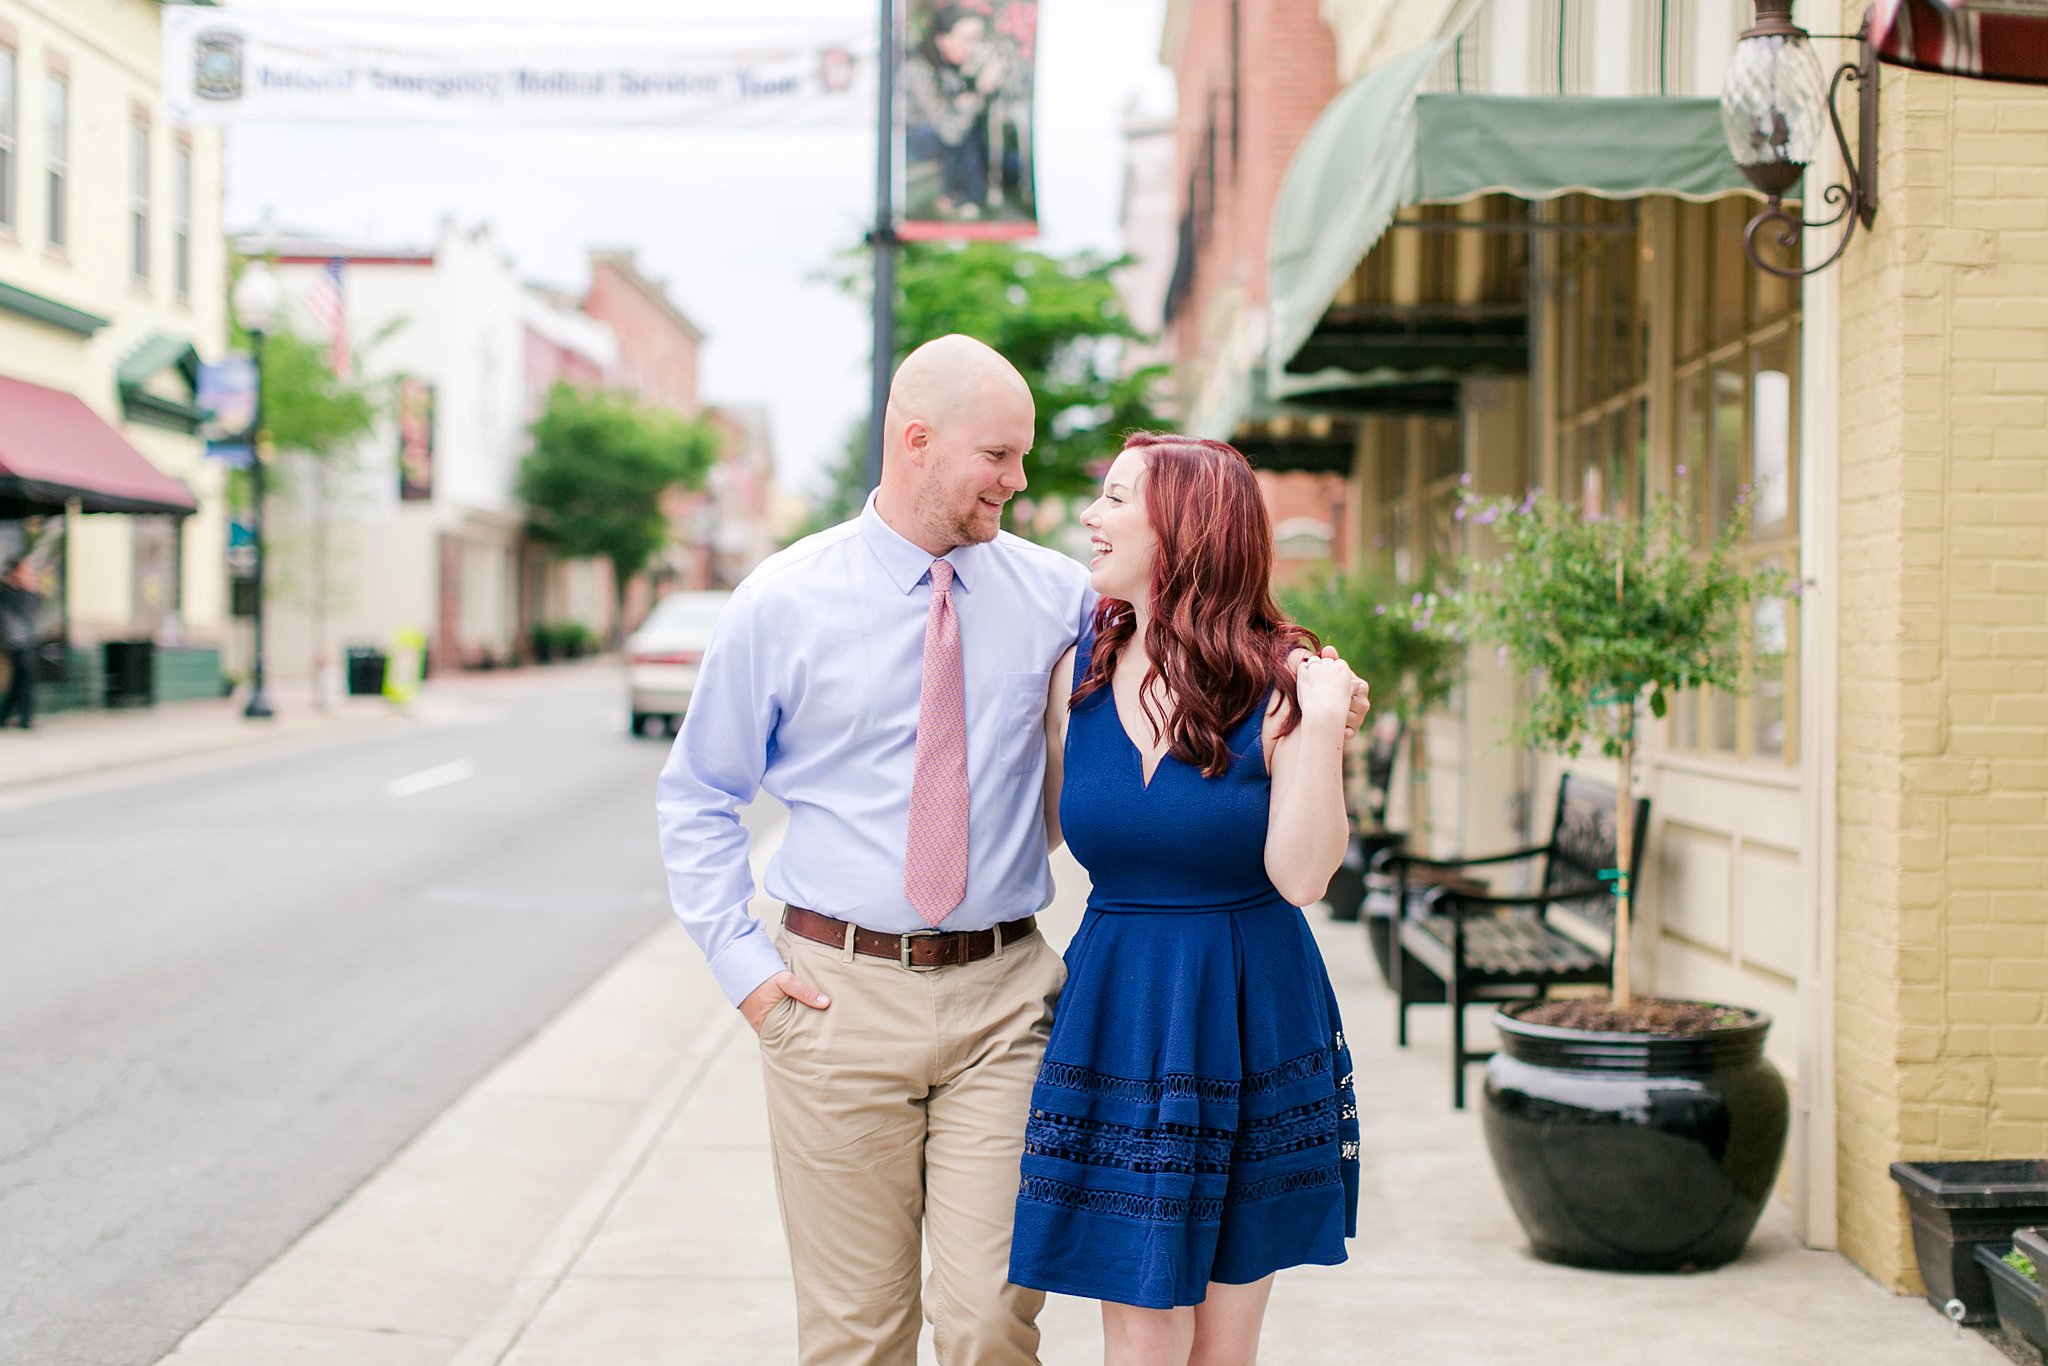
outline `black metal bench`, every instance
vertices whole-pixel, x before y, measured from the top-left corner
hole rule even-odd
[[[1443,1000],[1452,1008],[1453,1105],[1465,1108],[1465,1065],[1491,1056],[1466,1049],[1464,1009],[1469,1004],[1545,997],[1554,986],[1604,985],[1610,980],[1615,900],[1612,880],[1601,876],[1616,867],[1616,793],[1611,786],[1567,774],[1561,781],[1550,841],[1541,846],[1470,859],[1432,860],[1389,849],[1376,859],[1375,869],[1393,878],[1393,905],[1406,913],[1389,918],[1399,950],[1389,955],[1400,1047],[1408,1044],[1407,1013],[1409,1006]],[[1468,869],[1503,866],[1541,859],[1535,893],[1496,893],[1469,876]],[[1628,870],[1632,888],[1637,886],[1650,802],[1637,800]],[[1578,936],[1565,929],[1567,917],[1586,931]]]

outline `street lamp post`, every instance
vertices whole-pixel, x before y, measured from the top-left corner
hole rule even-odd
[[[281,291],[275,276],[265,262],[253,259],[245,267],[231,299],[237,319],[250,335],[256,394],[250,435],[251,457],[249,468],[252,505],[253,575],[251,692],[243,713],[245,718],[262,719],[274,716],[264,688],[264,640],[263,629],[265,564],[264,504],[265,500],[264,423],[264,347],[266,334],[273,326],[281,304]]]

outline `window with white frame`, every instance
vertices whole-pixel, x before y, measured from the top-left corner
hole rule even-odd
[[[150,282],[150,122],[138,115],[129,127],[129,257],[129,265],[138,284]]]
[[[1800,300],[1797,284],[1756,269],[1743,253],[1743,233],[1758,204],[1747,197],[1673,206],[1677,212],[1673,433],[1669,471],[1672,487],[1698,512],[1704,538],[1716,535],[1746,500],[1752,520],[1736,561],[1745,568],[1776,567],[1796,575],[1800,566],[1798,461]],[[1759,659],[1751,692],[1741,697],[1718,693],[1682,699],[1671,717],[1670,741],[1678,749],[1786,765],[1796,764],[1797,602],[1770,598],[1755,605],[1753,623]]]
[[[189,299],[191,290],[192,186],[193,162],[191,144],[181,136],[173,150],[173,184],[172,265],[175,296],[181,301]]]
[[[1559,343],[1555,353],[1560,494],[1592,513],[1627,516],[1643,507],[1649,438],[1648,406],[1651,382],[1647,351],[1647,315],[1640,305],[1642,256],[1636,227],[1637,204],[1575,195],[1560,203],[1558,217],[1578,230],[1561,233],[1558,240]]]
[[[138,116],[131,125],[131,270],[137,283],[146,283],[150,277],[151,179],[151,128],[148,119]]]
[[[46,238],[47,244],[58,249],[68,242],[68,208],[69,82],[65,76],[52,71],[45,79],[45,96]]]
[[[17,156],[18,103],[17,90],[18,56],[12,48],[0,45],[0,229],[14,230],[17,225],[17,199],[15,187],[15,167]]]
[[[1652,206],[1570,197],[1560,204],[1560,217],[1582,231],[1560,235],[1555,386],[1559,482],[1563,495],[1598,513],[1625,514],[1640,510],[1652,485],[1672,490],[1694,517],[1704,549],[1746,500],[1751,510],[1750,532],[1735,558],[1742,567],[1798,570],[1797,422],[1799,297],[1796,285],[1753,268],[1743,252],[1743,231],[1758,202],[1745,196],[1700,205],[1666,200],[1653,207],[1672,216],[1675,258],[1666,274],[1656,275],[1643,215]],[[1755,604],[1752,621],[1759,658],[1749,695],[1683,693],[1673,705],[1666,736],[1673,750],[1788,766],[1796,762],[1796,603],[1775,598]],[[1662,356],[1651,347],[1652,309],[1667,309],[1672,340]],[[1653,426],[1649,414],[1659,401],[1672,420]],[[1655,297],[1659,277],[1670,285],[1667,297]]]

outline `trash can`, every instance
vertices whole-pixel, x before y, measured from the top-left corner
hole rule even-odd
[[[155,680],[155,643],[145,641],[107,641],[103,646],[104,705],[109,708],[152,706],[156,699]]]
[[[387,659],[383,651],[368,646],[351,646],[346,651],[347,694],[351,696],[379,696],[383,692]]]

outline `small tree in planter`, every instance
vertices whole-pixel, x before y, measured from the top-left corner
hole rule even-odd
[[[1608,1002],[1558,1001],[1508,1005],[1495,1015],[1501,1046],[1488,1063],[1481,1122],[1505,1193],[1539,1257],[1575,1265],[1646,1271],[1718,1266],[1739,1255],[1763,1210],[1782,1159],[1790,1112],[1784,1081],[1763,1054],[1768,1016],[1707,1003],[1634,1000],[1629,974],[1630,888],[1625,867],[1614,871],[1613,995]],[[1476,636],[1494,641],[1533,681],[1533,698],[1511,729],[1518,742],[1571,755],[1591,744],[1618,763],[1616,861],[1626,865],[1633,843],[1634,763],[1644,711],[1662,717],[1673,695],[1695,687],[1743,692],[1755,666],[1749,607],[1792,590],[1788,574],[1742,569],[1733,558],[1749,527],[1746,495],[1715,539],[1701,547],[1683,505],[1659,498],[1640,516],[1604,520],[1551,498],[1533,495],[1520,501],[1469,502],[1466,516],[1498,534],[1504,552],[1498,560],[1470,565],[1460,614]],[[1645,1105],[1650,1093],[1687,1097],[1683,1105]]]
[[[1750,498],[1745,490],[1718,536],[1702,550],[1691,536],[1692,519],[1681,502],[1659,496],[1640,517],[1585,516],[1576,506],[1536,493],[1521,500],[1466,501],[1465,514],[1474,523],[1492,528],[1504,548],[1498,560],[1467,562],[1468,585],[1457,610],[1474,635],[1498,644],[1509,662],[1534,678],[1533,697],[1510,731],[1514,742],[1572,757],[1592,743],[1618,764],[1617,850],[1632,848],[1633,772],[1644,710],[1663,719],[1673,696],[1691,688],[1746,693],[1756,660],[1749,608],[1757,601],[1795,591],[1793,578],[1779,569],[1745,570],[1734,564],[1734,552],[1749,532]],[[1613,1008],[1626,1013],[1633,1003],[1629,948],[1631,888],[1624,868],[1613,871],[1616,887]]]

